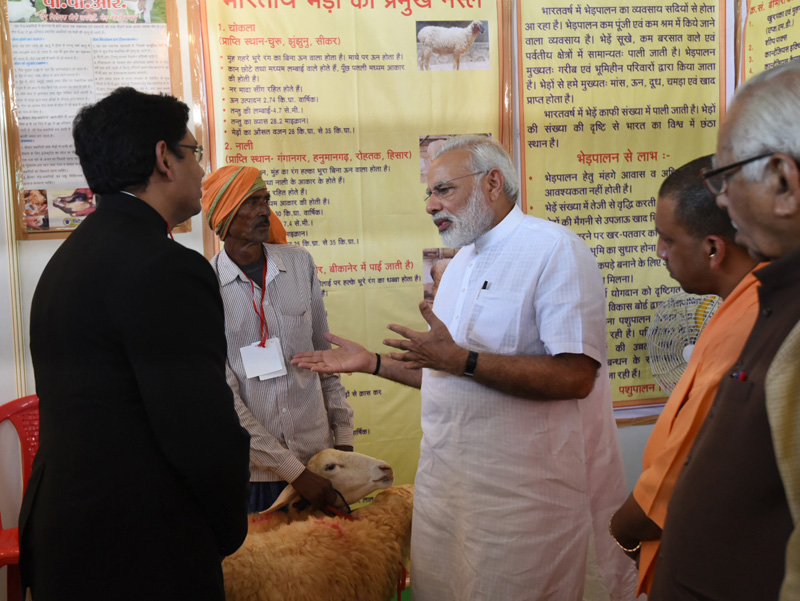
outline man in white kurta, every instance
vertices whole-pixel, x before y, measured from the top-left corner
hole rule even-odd
[[[426,368],[422,380],[422,445],[416,482],[412,543],[414,599],[572,600],[581,598],[590,532],[594,526],[599,559],[611,556],[610,573],[627,572],[631,562],[613,547],[605,528],[616,503],[626,491],[606,369],[606,345],[603,283],[592,254],[575,234],[559,225],[524,215],[516,206],[502,222],[468,246],[461,249],[446,270],[432,309],[460,347],[509,355],[533,355],[569,353],[586,354],[602,365],[593,391],[583,400],[538,401],[518,398],[478,384],[472,379]]]
[[[605,297],[603,283],[593,255],[579,237],[563,226],[525,215],[514,203],[519,188],[509,159],[500,147],[483,137],[461,137],[443,146],[430,166],[428,209],[447,246],[463,246],[446,270],[431,309],[423,304],[420,309],[431,330],[420,333],[395,324],[388,327],[405,338],[384,343],[407,352],[376,355],[351,342],[332,335],[328,339],[340,348],[325,353],[309,353],[292,360],[317,371],[363,371],[422,388],[422,439],[416,484],[412,530],[412,596],[415,601],[581,601],[589,542],[594,532],[597,560],[612,599],[633,599],[636,580],[633,564],[607,535],[608,519],[627,493],[613,414],[606,362]]]

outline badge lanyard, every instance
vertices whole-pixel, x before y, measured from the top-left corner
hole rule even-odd
[[[241,348],[240,351],[245,372],[247,378],[257,378],[262,381],[282,376],[288,374],[280,343],[277,337],[268,338],[268,328],[264,306],[267,282],[267,261],[265,256],[263,265],[262,286],[260,297],[261,302],[259,307],[253,279],[248,277],[251,283],[251,288],[253,307],[260,320],[261,330],[260,340]]]
[[[263,271],[260,304],[258,307],[256,306],[255,295],[255,288],[253,280],[249,278],[251,285],[252,294],[251,301],[252,299],[254,309],[260,320],[261,338],[260,342],[257,346],[264,348],[265,346],[268,335],[268,328],[264,308],[264,303],[266,287],[267,265],[266,257],[264,258],[263,265]]]

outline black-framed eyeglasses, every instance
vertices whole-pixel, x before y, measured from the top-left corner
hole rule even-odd
[[[455,187],[450,184],[457,180],[477,175],[484,175],[488,173],[488,169],[480,171],[464,175],[439,183],[426,193],[424,200],[427,203],[431,196],[435,196],[437,199],[441,200],[447,197]]]
[[[728,179],[725,173],[755,161],[761,159],[771,156],[775,152],[769,152],[721,167],[711,169],[705,168],[701,169],[700,175],[704,183],[708,189],[713,195],[718,196],[724,193],[727,189],[727,185]]]
[[[177,146],[184,148],[187,148],[192,150],[195,157],[198,162],[202,162],[203,154],[204,149],[202,145],[192,145],[178,144]]]

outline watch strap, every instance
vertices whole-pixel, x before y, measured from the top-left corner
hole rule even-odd
[[[463,375],[467,377],[474,377],[474,373],[477,366],[478,352],[474,351],[469,351],[469,353]]]

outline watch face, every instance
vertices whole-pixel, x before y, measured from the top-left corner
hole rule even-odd
[[[467,360],[464,373],[463,375],[469,377],[473,377],[477,365],[478,353],[474,351],[469,351],[468,359]]]

